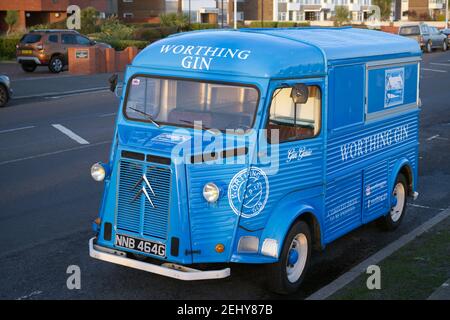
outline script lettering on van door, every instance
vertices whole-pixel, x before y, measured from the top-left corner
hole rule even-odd
[[[342,161],[346,162],[345,161],[354,159],[359,158],[374,152],[388,147],[392,145],[400,143],[404,141],[408,138],[408,124],[400,126],[377,133],[354,141],[344,144],[340,146],[341,152]]]
[[[251,50],[246,50],[227,48],[213,47],[205,46],[183,45],[162,45],[160,52],[162,54],[168,54],[179,55],[183,57],[181,60],[181,66],[186,69],[201,70],[209,70],[215,59],[247,60],[251,53]]]

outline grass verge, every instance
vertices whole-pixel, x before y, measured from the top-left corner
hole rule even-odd
[[[369,290],[366,284],[369,274],[362,274],[356,279],[344,288],[338,291],[328,298],[334,300],[381,300],[398,299],[419,300],[426,299],[444,282],[450,278],[450,218],[447,218],[439,224],[417,238],[398,251],[381,262],[380,266],[381,272],[381,289],[377,289]]]

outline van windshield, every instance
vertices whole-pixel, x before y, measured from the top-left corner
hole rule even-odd
[[[223,131],[229,129],[233,130],[242,129],[246,130],[253,126],[260,92],[254,87],[250,86],[172,79],[155,78],[139,76],[130,79],[124,112],[127,118],[135,120],[150,122],[149,116],[158,123],[186,127],[193,127],[195,122],[200,122],[204,129],[217,129]]]

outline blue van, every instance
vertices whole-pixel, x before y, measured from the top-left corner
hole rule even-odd
[[[294,292],[300,285],[309,266],[313,249],[322,249],[329,243],[363,224],[376,220],[388,231],[397,228],[405,214],[407,197],[417,198],[419,110],[419,77],[421,50],[415,41],[393,34],[353,28],[286,28],[201,31],[178,34],[151,44],[138,54],[126,71],[109,161],[92,165],[91,174],[95,181],[104,181],[104,193],[98,217],[92,225],[96,234],[89,242],[90,257],[182,280],[218,279],[230,276],[230,268],[223,268],[224,263],[266,264],[269,284],[278,293]],[[114,80],[111,89],[117,89]]]

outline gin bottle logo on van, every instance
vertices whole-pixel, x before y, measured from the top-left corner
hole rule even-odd
[[[204,46],[185,45],[179,44],[181,45],[162,45],[160,52],[162,54],[166,54],[179,55],[183,57],[181,60],[181,66],[186,69],[201,70],[209,70],[212,62],[216,59],[247,60],[251,53],[251,51],[247,50],[227,48]]]

